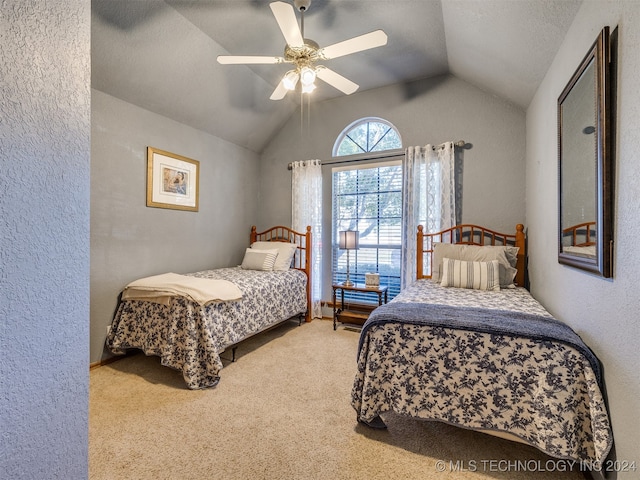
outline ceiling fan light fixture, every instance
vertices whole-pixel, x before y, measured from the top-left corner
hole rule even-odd
[[[300,77],[302,85],[306,87],[314,83],[316,77],[316,73],[314,69],[308,66],[306,66],[301,69],[300,73]]]
[[[302,85],[302,93],[310,93],[314,91],[316,87],[315,84],[312,83],[307,85]]]
[[[297,84],[299,79],[299,75],[297,71],[293,70],[291,70],[287,72],[283,78],[282,82],[284,86],[287,90],[294,90]]]

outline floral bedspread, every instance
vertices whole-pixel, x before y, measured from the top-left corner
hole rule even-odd
[[[294,269],[284,272],[272,272],[245,270],[237,267],[203,271],[189,274],[198,277],[228,280],[238,285],[244,297],[238,301],[210,303],[204,306],[180,297],[174,297],[168,306],[148,301],[132,300],[122,301],[117,310],[105,345],[114,353],[121,354],[130,348],[141,349],[145,354],[159,356],[163,365],[182,371],[187,387],[193,389],[215,386],[219,380],[219,373],[223,366],[220,355],[226,348],[279,322],[306,312],[306,274]]]
[[[583,354],[565,343],[524,337],[456,329],[446,325],[426,325],[391,322],[363,327],[356,375],[352,391],[352,404],[361,420],[369,423],[380,414],[390,411],[415,417],[441,421],[467,428],[508,433],[554,457],[594,463],[604,461],[612,445],[612,435],[606,406],[596,374]],[[492,310],[504,310],[553,318],[524,288],[509,289],[493,292],[443,287],[428,280],[422,280],[405,290],[391,302],[430,303],[451,306],[480,307]],[[375,324],[375,310],[369,320]]]

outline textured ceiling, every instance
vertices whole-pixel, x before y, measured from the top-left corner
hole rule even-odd
[[[260,152],[296,108],[295,94],[280,101],[272,101],[268,98],[287,69],[288,65],[221,65],[216,62],[217,55],[283,55],[285,42],[266,0],[92,0],[92,86],[101,91],[255,151]],[[388,34],[388,45],[325,62],[330,68],[360,85],[359,91],[449,73],[524,108],[529,104],[581,4],[581,0],[314,0],[305,15],[304,36],[326,46],[378,29]],[[327,84],[319,82],[313,101],[344,95]]]

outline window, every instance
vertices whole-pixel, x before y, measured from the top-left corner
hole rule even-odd
[[[341,283],[346,280],[347,262],[348,257],[351,282],[365,284],[365,273],[379,273],[380,284],[388,286],[389,300],[400,292],[402,217],[402,167],[399,161],[363,165],[370,153],[402,148],[400,135],[392,124],[383,119],[370,117],[356,121],[343,130],[334,144],[334,156],[357,155],[360,165],[351,167],[338,167],[333,170],[332,261],[332,283]],[[338,249],[339,232],[346,230],[359,230],[359,249],[348,251]],[[372,296],[345,291],[345,298],[355,302],[368,303],[372,301]]]
[[[399,133],[392,124],[381,118],[369,117],[357,121],[348,126],[338,137],[334,145],[333,153],[333,157],[340,156],[353,155],[402,148],[402,142]]]
[[[349,230],[359,230],[359,249],[349,251],[349,261],[350,279],[356,283],[365,283],[365,273],[380,273],[380,285],[387,285],[390,300],[400,292],[401,223],[402,209],[402,169],[399,163],[380,166],[333,171],[333,267],[333,283],[340,283],[346,280],[347,260],[347,251],[338,249],[338,231]],[[372,297],[346,291],[345,296],[355,301],[370,302]]]

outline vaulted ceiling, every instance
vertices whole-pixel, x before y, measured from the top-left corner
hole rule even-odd
[[[255,55],[282,56],[286,43],[266,0],[92,0],[92,87],[108,94],[252,150],[260,152],[297,107],[300,99],[293,92],[280,102],[268,99],[289,65],[221,65],[216,62],[217,55]],[[388,45],[327,61],[327,66],[359,85],[359,91],[436,76],[448,73],[526,109],[549,66],[582,2],[577,0],[313,0],[304,17],[304,35],[323,47],[378,29],[384,30],[388,36]],[[345,95],[329,85],[319,82],[312,101],[316,102]]]

